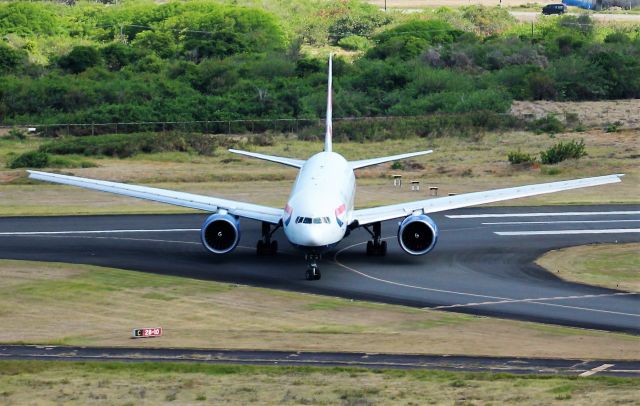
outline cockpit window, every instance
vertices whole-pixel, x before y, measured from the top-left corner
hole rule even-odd
[[[331,224],[331,218],[329,217],[313,217],[315,218],[297,216],[295,222],[295,223],[300,224],[300,223],[305,224]]]

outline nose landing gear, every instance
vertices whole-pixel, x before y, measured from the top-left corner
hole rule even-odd
[[[317,262],[320,258],[320,255],[316,254],[306,254],[306,260],[310,263],[305,274],[305,279],[310,281],[313,280],[321,280],[321,274]]]
[[[387,242],[381,240],[381,222],[377,222],[372,224],[372,231],[368,226],[364,226],[365,230],[373,237],[373,240],[367,241],[366,252],[367,256],[386,256],[387,250]]]

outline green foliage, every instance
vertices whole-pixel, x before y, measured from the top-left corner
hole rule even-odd
[[[342,39],[353,35],[367,37],[373,34],[374,30],[391,22],[390,17],[381,11],[375,6],[352,0],[342,6],[337,18],[329,25],[329,35],[333,43],[337,43]]]
[[[22,141],[26,140],[27,136],[26,132],[25,131],[18,128],[12,128],[4,138],[6,139]]]
[[[21,168],[43,168],[48,166],[50,161],[50,155],[44,152],[38,151],[30,151],[19,155],[8,163],[8,167],[12,169]]]
[[[375,38],[377,45],[368,52],[367,56],[371,58],[384,59],[392,57],[397,57],[403,59],[410,59],[416,57],[426,49],[429,45],[439,45],[451,43],[463,33],[452,27],[448,22],[441,20],[430,20],[424,21],[418,20],[402,24],[378,34]]]
[[[357,51],[361,51],[365,50],[369,48],[371,43],[367,38],[362,37],[358,35],[350,35],[339,40],[338,45],[344,49],[349,50]]]
[[[101,61],[101,57],[99,52],[96,48],[89,46],[75,46],[69,54],[61,58],[58,63],[64,69],[74,74],[82,72],[91,67],[98,65]]]
[[[531,121],[528,125],[528,129],[537,133],[546,133],[553,134],[561,132],[565,130],[565,126],[554,114],[549,114],[544,117]]]
[[[124,134],[63,138],[42,145],[39,150],[40,153],[51,153],[64,155],[69,154],[79,154],[89,156],[110,156],[122,158],[130,157],[139,153],[147,153],[173,151],[191,152],[203,155],[211,155],[215,151],[216,141],[212,138],[204,135],[184,133],[168,133],[164,134],[148,133],[136,133],[132,134]]]
[[[521,164],[530,164],[535,162],[535,157],[527,153],[521,152],[519,148],[517,151],[510,151],[508,154],[508,160],[512,165]]]
[[[15,49],[3,43],[0,43],[0,73],[7,73],[16,70],[23,62],[26,58],[25,53]]]
[[[0,34],[3,36],[7,34],[30,35],[52,35],[60,32],[60,22],[55,13],[55,8],[51,5],[20,1],[0,4]]]
[[[574,140],[566,142],[559,142],[548,149],[540,153],[540,159],[543,164],[548,164],[553,165],[568,159],[578,159],[586,155],[584,140],[577,142]]]
[[[327,2],[270,0],[244,0],[239,7],[231,1],[206,0],[158,2],[130,0],[107,6],[94,3],[78,3],[74,8],[51,2],[8,2],[0,4],[0,33],[4,34],[0,47],[0,116],[3,124],[34,123],[89,123],[255,119],[252,124],[219,125],[228,133],[250,128],[260,132],[274,126],[256,119],[286,118],[319,118],[325,115],[326,55],[306,46],[336,43],[345,49],[367,51],[366,56],[334,59],[335,117],[397,115],[420,116],[433,113],[465,114],[479,109],[499,113],[508,112],[512,99],[581,100],[640,98],[640,43],[628,30],[601,29],[585,17],[568,16],[537,21],[534,42],[526,26],[518,24],[505,9],[474,6],[452,9],[442,8],[415,16],[386,13],[371,5],[355,0],[332,0]],[[96,133],[159,131],[158,127],[130,126],[126,128],[95,127]],[[49,135],[93,133],[86,127],[46,127]],[[555,123],[538,123],[532,127],[541,131],[559,131]],[[449,127],[450,123],[438,123],[435,128]]]

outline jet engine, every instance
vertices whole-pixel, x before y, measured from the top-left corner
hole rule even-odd
[[[431,251],[435,246],[439,235],[438,228],[434,221],[429,217],[423,214],[418,215],[412,215],[407,217],[400,223],[398,231],[398,240],[401,247],[404,251],[412,255],[424,255]]]
[[[226,213],[217,213],[208,217],[203,224],[201,231],[201,239],[202,243],[207,250],[215,254],[225,254],[233,251],[238,244],[240,236],[239,220],[235,217]]]

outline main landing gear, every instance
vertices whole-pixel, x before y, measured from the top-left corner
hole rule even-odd
[[[306,254],[306,260],[310,263],[305,274],[305,278],[310,281],[313,280],[317,280],[321,279],[321,274],[317,264],[317,262],[320,258],[320,254]]]
[[[266,222],[262,222],[262,239],[257,242],[256,252],[258,256],[272,256],[277,254],[278,248],[278,244],[276,240],[271,240],[271,238],[277,229],[281,227],[280,223],[272,229],[272,225]]]
[[[371,224],[372,228],[371,230],[368,226],[363,226],[368,233],[372,236],[373,240],[367,241],[366,252],[367,256],[386,256],[387,250],[387,242],[381,240],[381,223],[379,222]]]

